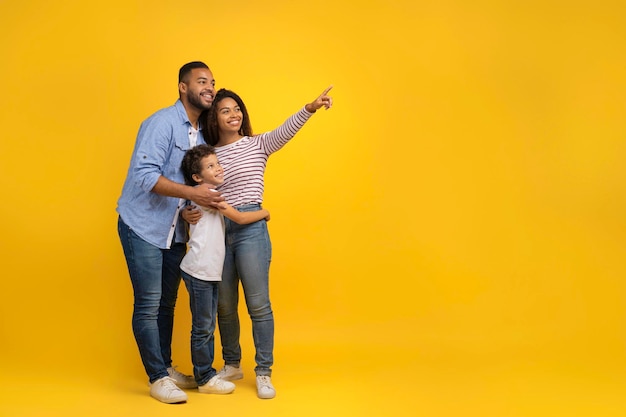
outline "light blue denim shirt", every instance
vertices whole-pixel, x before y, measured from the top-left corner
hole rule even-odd
[[[125,223],[144,240],[162,249],[170,248],[172,229],[175,230],[175,242],[186,242],[187,236],[184,221],[177,215],[183,203],[179,198],[162,196],[151,191],[161,175],[175,182],[184,183],[181,165],[184,154],[190,147],[189,140],[191,125],[182,102],[178,99],[174,105],[158,111],[143,122],[140,126],[126,179],[118,202],[117,211]],[[197,138],[197,144],[205,143],[200,131]]]

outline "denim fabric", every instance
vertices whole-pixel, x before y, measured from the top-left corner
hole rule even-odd
[[[180,167],[184,154],[190,147],[189,133],[192,126],[181,101],[177,100],[174,105],[157,111],[142,123],[137,136],[127,175],[117,207],[117,211],[127,225],[144,240],[160,248],[168,248],[170,243],[169,238],[172,227],[175,226],[175,234],[177,242],[185,242],[187,236],[184,222],[176,217],[180,199],[164,196],[151,192],[161,175],[176,183],[184,183],[184,178]],[[204,143],[203,135],[198,133],[198,144]]]
[[[144,367],[151,382],[168,375],[167,368],[171,366],[171,345],[174,316],[174,311],[180,280],[180,273],[179,264],[186,251],[186,245],[182,243],[173,244],[170,249],[161,249],[143,240],[122,221],[120,216],[118,220],[118,232],[126,260],[134,292],[134,307],[132,319],[132,327]]]
[[[218,296],[218,287],[219,281],[207,281],[198,279],[191,276],[183,271],[181,271],[182,276],[189,294],[189,298],[192,315],[191,350],[191,355],[195,379],[199,386],[208,382],[212,377],[216,375],[216,371],[213,367],[214,355],[214,332],[216,323]]]
[[[249,316],[252,322],[253,338],[256,350],[255,360],[257,365],[255,371],[257,375],[271,375],[271,368],[273,364],[274,320],[269,297],[269,269],[271,258],[271,245],[266,220],[261,220],[248,225],[239,225],[225,217],[226,235],[226,253],[222,278],[219,288],[218,315],[218,322],[222,346],[222,353],[225,364],[236,365],[241,361],[240,332],[240,324],[238,314],[238,285],[241,280]],[[255,211],[261,208],[257,203],[235,207],[240,211]]]

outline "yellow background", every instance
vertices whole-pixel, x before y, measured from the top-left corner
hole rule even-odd
[[[0,306],[1,416],[146,415],[382,416],[387,415],[454,416],[626,416],[625,383],[626,172],[623,162],[626,156],[626,8],[621,1],[471,1],[373,0],[362,2],[320,1],[63,1],[0,1],[0,99],[3,287]],[[140,121],[177,98],[177,72],[182,63],[203,59],[211,68],[219,86],[236,90],[247,102],[255,132],[270,130],[332,83],[333,110],[318,112],[290,144],[269,160],[264,203],[271,213],[270,231],[274,248],[271,276],[272,300],[277,322],[274,380],[279,396],[270,402],[256,399],[253,386],[253,352],[247,316],[243,333],[245,378],[232,396],[207,396],[191,392],[186,405],[170,406],[151,400],[131,330],[132,292],[116,230],[115,209]],[[191,372],[187,294],[181,286],[175,331],[174,358],[182,371]]]

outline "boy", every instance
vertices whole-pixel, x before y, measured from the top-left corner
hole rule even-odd
[[[214,334],[217,312],[218,284],[221,279],[225,253],[225,233],[223,215],[239,224],[248,224],[264,219],[269,220],[269,212],[265,209],[249,212],[240,212],[226,203],[221,203],[218,209],[203,207],[193,202],[204,212],[198,223],[190,225],[189,249],[180,265],[181,273],[189,294],[192,317],[191,349],[195,380],[201,393],[227,394],[233,392],[236,387],[233,383],[220,378],[213,367],[214,351]],[[187,185],[207,184],[215,187],[224,182],[223,172],[213,148],[205,143],[190,149],[186,152],[182,161],[181,168]]]

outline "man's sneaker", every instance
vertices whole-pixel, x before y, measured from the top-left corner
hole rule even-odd
[[[271,378],[268,376],[262,375],[256,377],[257,393],[259,398],[264,399],[270,399],[276,397],[276,392],[271,382]]]
[[[205,384],[198,387],[199,392],[203,393],[212,394],[228,394],[233,392],[235,388],[235,384],[231,382],[223,380],[218,376],[220,375],[215,375]]]
[[[150,385],[150,395],[159,401],[170,404],[183,402],[187,401],[187,394],[177,387],[173,379],[169,377],[164,377],[157,380]]]
[[[240,367],[229,365],[225,365],[218,373],[219,377],[223,380],[228,381],[238,380],[243,378],[243,372]]]
[[[184,389],[192,389],[198,386],[196,380],[192,376],[186,375],[176,370],[176,367],[168,367],[167,370],[169,377],[173,379],[178,387]]]

